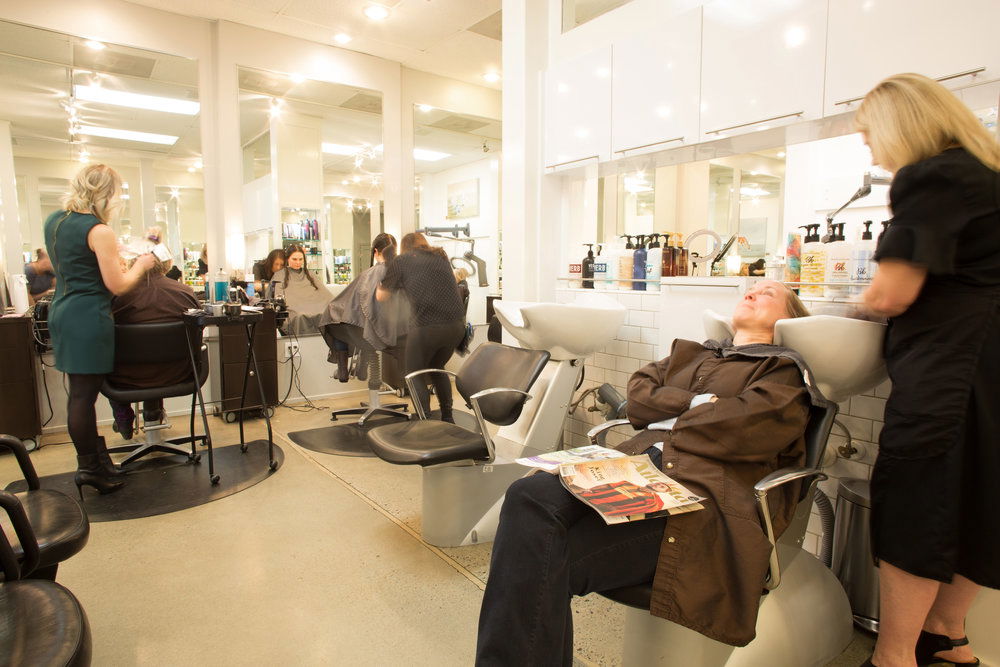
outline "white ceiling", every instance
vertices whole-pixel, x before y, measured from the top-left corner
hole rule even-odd
[[[334,35],[344,32],[353,38],[344,48],[399,62],[408,67],[500,90],[501,83],[488,83],[481,77],[486,71],[501,71],[500,12],[501,0],[336,0],[130,0],[134,3],[170,12],[216,20],[225,20],[335,46]],[[382,21],[371,21],[362,12],[370,4],[379,4],[391,10],[390,16]]]

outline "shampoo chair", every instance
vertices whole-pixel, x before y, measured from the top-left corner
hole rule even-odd
[[[806,460],[803,467],[777,470],[755,484],[762,530],[773,547],[768,577],[763,583],[755,639],[744,647],[734,647],[708,638],[692,630],[649,614],[652,583],[601,592],[603,596],[627,606],[624,637],[623,664],[627,667],[634,665],[697,665],[701,667],[800,667],[825,665],[842,652],[853,636],[852,612],[846,594],[831,570],[802,547],[817,482],[826,478],[820,468],[826,444],[840,402],[881,382],[886,376],[880,349],[885,326],[877,323],[823,315],[781,320],[775,327],[775,343],[799,351],[813,373],[816,385],[829,401],[825,407],[812,407],[806,433]],[[771,528],[766,495],[780,485],[804,479],[803,494],[790,524],[777,541]],[[718,340],[732,337],[731,321],[709,311],[703,316],[707,337]],[[588,433],[594,443],[603,443],[608,429],[629,424],[625,419],[599,425]]]

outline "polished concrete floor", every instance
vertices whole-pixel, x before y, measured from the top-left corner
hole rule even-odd
[[[288,432],[329,425],[329,410],[356,405],[361,396],[316,401],[323,409],[304,412],[280,407],[272,421],[279,443],[286,453],[284,464],[272,477],[236,495],[184,511],[140,519],[92,524],[88,547],[61,566],[58,580],[77,594],[93,625],[94,665],[186,665],[343,664],[470,665],[473,660],[478,611],[488,569],[490,544],[441,550],[420,541],[420,472],[416,467],[394,466],[373,458],[332,456],[298,448],[285,437]],[[577,658],[579,665],[619,665],[623,611],[597,595],[574,600]],[[74,468],[74,452],[65,433],[49,434],[32,458],[41,476]],[[856,666],[870,653],[870,640],[861,634],[833,665]],[[238,439],[237,428],[213,417],[210,424],[217,447]],[[16,476],[13,457],[1,457],[0,478],[5,483]],[[250,421],[249,437],[264,436],[262,420]],[[183,418],[174,418],[175,432],[184,428]],[[119,436],[105,429],[110,444]]]

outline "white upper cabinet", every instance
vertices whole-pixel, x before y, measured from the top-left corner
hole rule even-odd
[[[703,142],[738,133],[744,133],[822,116],[827,7],[827,0],[717,0],[703,5],[702,80],[700,127]]]
[[[611,121],[611,48],[609,46],[551,66],[545,75],[545,117],[544,162],[547,167],[561,166],[567,163],[594,158],[604,161],[611,159],[610,141]]]
[[[825,112],[829,115],[856,109],[861,97],[884,77],[901,72],[915,72],[939,79],[948,87],[957,88],[1000,78],[1000,48],[997,37],[997,27],[1000,23],[1000,0],[832,0],[830,4]]]
[[[700,62],[701,58],[701,8],[672,18],[667,25],[648,30],[613,46],[612,109],[612,149],[614,158],[657,150],[662,150],[699,141]]]

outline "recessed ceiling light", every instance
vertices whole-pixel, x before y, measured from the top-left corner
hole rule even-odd
[[[202,169],[203,167],[203,161],[200,159],[194,163],[194,167],[197,169]]]
[[[787,154],[783,151],[779,151],[777,154],[777,157],[780,158],[784,158],[786,155]]]
[[[125,140],[132,141],[165,145],[173,145],[180,138],[176,136],[125,130],[93,126],[79,126],[78,133],[83,135]]]
[[[87,40],[83,43],[89,48],[95,50],[102,50],[106,48],[104,44],[98,41],[94,40]]]
[[[413,153],[414,159],[422,161],[437,161],[447,157],[451,157],[451,154],[427,149],[418,148],[414,148]]]
[[[434,108],[433,106],[425,104],[420,104],[418,107],[421,112],[425,112],[425,113],[433,110]]]
[[[346,156],[353,156],[359,153],[360,148],[358,147],[323,142],[321,148],[323,153]]]
[[[196,171],[195,167],[191,166],[193,167],[188,167],[187,170],[189,173],[193,173]]]
[[[338,43],[343,45],[349,43],[353,38],[349,35],[345,33],[339,33],[334,36],[334,40]]]
[[[200,106],[198,102],[173,98],[132,93],[113,90],[98,86],[74,85],[74,97],[77,101],[81,100],[118,106],[187,115],[195,115],[199,113]]]
[[[372,20],[376,20],[377,21],[386,19],[389,15],[389,11],[386,7],[372,4],[365,8],[364,11],[365,16]]]
[[[347,185],[351,182],[350,181],[345,179],[346,180],[342,180],[341,183],[343,185]]]
[[[501,78],[500,74],[494,71],[483,74],[483,78],[488,82],[493,83],[499,81]]]
[[[360,176],[356,175],[352,177],[352,179],[354,183],[359,183],[361,179],[360,180]]]
[[[289,74],[289,79],[294,83],[298,84],[302,83],[306,80],[304,76],[300,74],[296,73],[291,73],[293,74]]]

